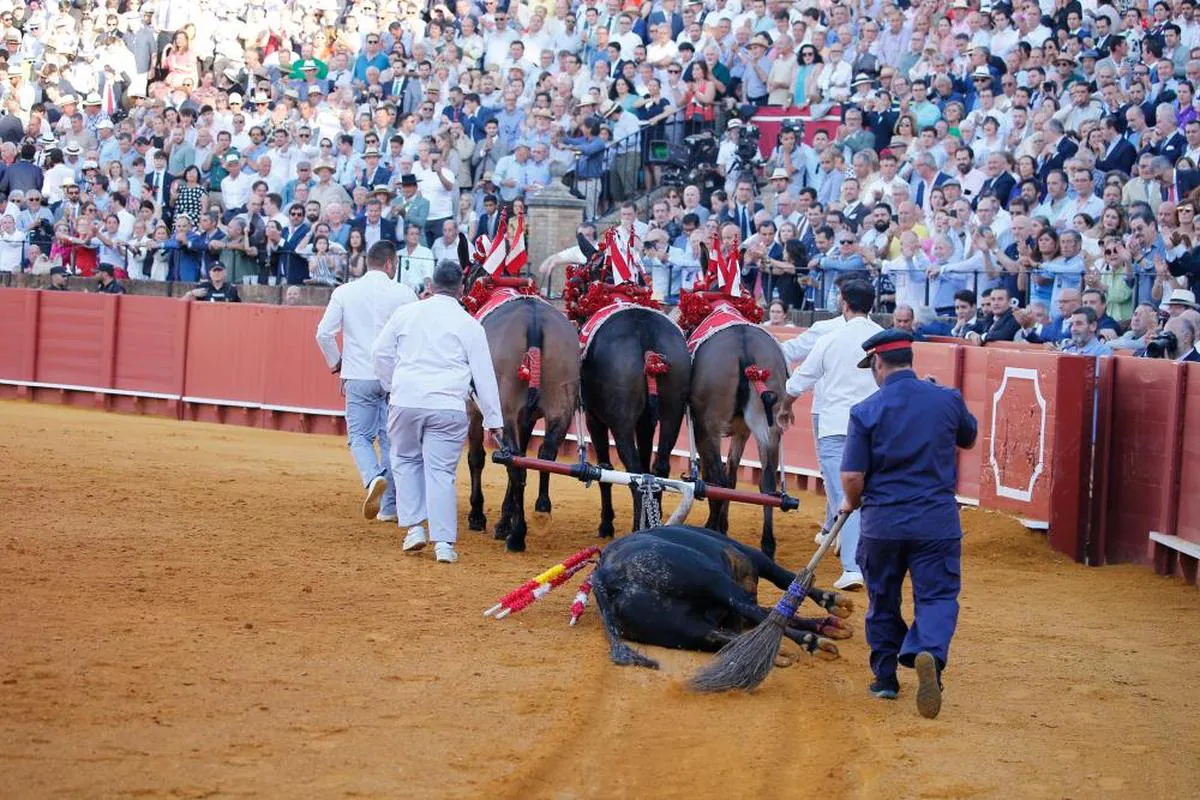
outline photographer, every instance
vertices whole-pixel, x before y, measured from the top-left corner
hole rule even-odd
[[[1196,350],[1197,328],[1195,321],[1190,316],[1176,316],[1168,320],[1162,331],[1150,338],[1147,344],[1144,357],[1167,359],[1178,362],[1200,362],[1200,352]]]

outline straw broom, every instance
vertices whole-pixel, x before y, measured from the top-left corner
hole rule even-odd
[[[760,685],[772,669],[787,625],[792,620],[812,585],[815,569],[825,554],[834,545],[849,514],[841,513],[824,541],[818,548],[806,566],[795,578],[768,617],[751,630],[739,636],[724,646],[707,666],[698,672],[689,682],[689,687],[698,692],[713,693],[737,689],[750,690]]]

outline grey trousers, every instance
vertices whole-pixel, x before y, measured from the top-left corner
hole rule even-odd
[[[388,436],[391,446],[390,456],[396,493],[396,505],[399,527],[410,527],[427,520],[429,538],[434,542],[454,543],[457,538],[457,516],[456,471],[467,436],[468,418],[465,411],[409,408],[390,406],[388,420]]]

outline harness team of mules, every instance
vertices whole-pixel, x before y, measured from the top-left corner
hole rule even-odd
[[[485,328],[500,390],[504,421],[502,448],[493,458],[508,467],[508,485],[494,534],[511,551],[525,550],[527,527],[524,504],[527,468],[541,470],[535,511],[550,513],[549,476],[553,471],[601,484],[600,538],[614,537],[611,475],[632,488],[634,535],[578,552],[504,596],[487,614],[501,619],[526,607],[587,569],[592,569],[573,597],[570,621],[575,625],[593,592],[615,664],[657,667],[656,663],[622,641],[714,652],[765,620],[779,618],[778,633],[818,656],[837,657],[833,640],[851,635],[841,620],[852,612],[852,601],[833,592],[811,588],[811,566],[799,577],[774,563],[773,509],[797,507],[782,490],[781,430],[775,419],[775,404],[784,394],[788,366],[778,342],[760,326],[763,311],[739,284],[738,248],[716,240],[703,252],[701,282],[681,294],[678,323],[662,311],[637,256],[639,244],[634,230],[612,228],[597,247],[579,237],[586,262],[568,267],[564,289],[565,315],[543,298],[532,280],[518,276],[525,262],[524,219],[517,218],[512,237],[478,238],[472,252],[463,238],[459,250],[466,290],[463,302]],[[709,499],[709,516],[704,528],[661,523],[661,494],[680,483],[669,479],[672,449],[687,423],[692,461],[686,492]],[[471,478],[470,529],[486,530],[480,477],[485,460],[481,420],[473,411],[467,454]],[[727,538],[729,499],[763,505],[761,550]],[[760,493],[731,491],[749,438],[753,436],[761,462]],[[757,603],[759,578],[788,590],[788,613],[782,617]],[[553,464],[578,414],[579,465]],[[795,608],[807,596],[829,613],[816,618],[797,618]],[[536,459],[524,457],[539,419],[545,428]],[[585,424],[598,464],[587,464],[582,429]],[[626,474],[612,471],[610,437]],[[722,438],[731,438],[728,460],[722,458]]]

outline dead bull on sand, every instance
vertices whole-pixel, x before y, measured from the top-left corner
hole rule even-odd
[[[771,610],[758,605],[757,588],[760,577],[785,590],[796,577],[756,549],[703,528],[674,525],[649,529],[624,537],[605,547],[591,579],[596,602],[610,645],[611,660],[616,664],[658,668],[657,662],[636,651],[621,639],[679,649],[715,651],[767,618]],[[812,588],[806,595],[834,616],[792,619],[783,634],[810,654],[836,659],[838,651],[831,639],[849,638],[851,631],[838,619],[849,616],[854,606],[851,600],[833,592]]]

